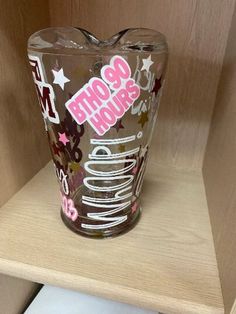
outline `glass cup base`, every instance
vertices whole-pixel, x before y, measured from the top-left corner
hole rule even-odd
[[[131,230],[138,222],[140,218],[141,214],[141,207],[139,207],[129,220],[127,223],[127,221],[123,224],[119,226],[116,227],[118,228],[109,228],[102,230],[96,230],[92,229],[92,230],[82,228],[80,229],[75,227],[75,226],[71,221],[71,220],[67,218],[61,208],[61,216],[62,220],[67,227],[71,230],[77,234],[82,235],[82,236],[97,239],[101,239],[115,237],[123,234]]]

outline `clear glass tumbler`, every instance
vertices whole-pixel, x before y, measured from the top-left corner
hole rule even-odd
[[[118,235],[132,228],[138,220],[140,213],[140,196],[151,138],[157,115],[158,104],[161,92],[167,60],[167,44],[163,35],[153,30],[145,29],[129,29],[122,31],[105,41],[100,41],[92,34],[82,29],[69,27],[44,29],[32,35],[29,39],[28,46],[29,60],[51,150],[56,175],[60,184],[61,202],[61,215],[64,222],[70,229],[82,235],[99,238]]]

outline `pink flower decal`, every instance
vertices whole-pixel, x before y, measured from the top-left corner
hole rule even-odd
[[[73,200],[66,197],[65,195],[61,194],[62,196],[62,208],[64,213],[67,217],[73,221],[75,221],[78,217],[78,213],[74,205],[74,204]]]

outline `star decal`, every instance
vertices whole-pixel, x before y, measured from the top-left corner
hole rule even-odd
[[[138,122],[140,125],[141,123],[142,129],[147,121],[148,123],[149,118],[148,120],[148,111],[144,112],[143,113],[142,111],[141,116]]]
[[[63,68],[62,68],[58,71],[52,70],[54,76],[54,80],[53,82],[54,84],[58,84],[61,88],[63,91],[64,89],[65,82],[66,83],[70,81],[67,77],[65,77]]]
[[[158,80],[156,77],[155,82],[153,88],[151,92],[154,92],[156,97],[161,87],[161,81],[162,77],[161,76]]]
[[[60,133],[59,131],[58,135],[59,133],[59,140],[62,144],[63,143],[64,146],[66,146],[66,145],[69,141],[64,131],[64,133]]]
[[[125,152],[125,145],[121,144],[119,146],[119,151],[122,152],[120,153]]]
[[[70,162],[69,165],[69,167],[72,171],[77,172],[79,171],[81,167],[79,163],[75,162]]]
[[[143,65],[141,69],[141,71],[146,70],[148,72],[150,68],[150,67],[153,63],[153,61],[151,59],[151,54],[148,58],[144,59],[142,59]]]
[[[53,141],[52,147],[54,155],[58,155],[60,158],[60,154],[58,153],[60,153],[60,149],[58,148],[54,142]]]
[[[123,127],[122,123],[121,119],[117,121],[115,125],[112,126],[112,128],[115,128],[118,134],[119,129],[124,129],[124,125]]]
[[[148,149],[148,146],[144,146],[146,147],[141,147],[140,152],[140,157],[144,157]]]

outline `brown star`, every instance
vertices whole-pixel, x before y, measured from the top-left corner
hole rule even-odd
[[[153,88],[151,92],[154,92],[156,97],[161,87],[161,81],[162,77],[161,76],[158,80],[156,77],[155,82]]]
[[[124,125],[123,127],[122,123],[121,119],[117,121],[115,125],[112,126],[112,128],[115,128],[118,134],[119,129],[124,129]]]
[[[147,121],[148,123],[149,118],[148,120],[148,111],[144,112],[143,113],[142,111],[141,116],[138,122],[140,125],[141,123],[142,129]]]

